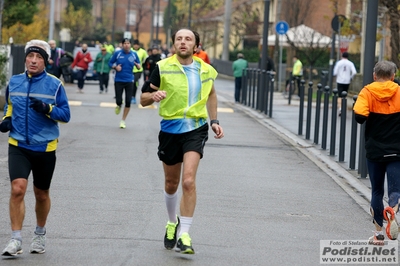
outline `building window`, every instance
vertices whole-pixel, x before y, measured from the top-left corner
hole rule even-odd
[[[157,13],[154,13],[154,15],[153,26],[156,27],[157,25],[157,18],[158,20],[158,25],[159,27],[163,27],[163,19],[164,21],[163,15],[165,15],[161,12]]]
[[[130,26],[132,26],[136,25],[136,11],[134,10],[130,10],[129,13],[127,9],[126,14],[126,24]]]

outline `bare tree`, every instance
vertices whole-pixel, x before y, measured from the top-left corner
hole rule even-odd
[[[137,12],[135,28],[134,29],[136,35],[136,39],[138,39],[139,41],[140,27],[140,26],[144,18],[150,14],[152,10],[150,5],[148,5],[141,1],[137,2],[136,1],[135,8],[136,12]]]
[[[261,36],[258,31],[262,22],[260,18],[261,17],[259,8],[254,8],[250,1],[246,1],[241,3],[240,2],[233,6],[233,15],[231,19],[231,36],[230,40],[231,44],[234,48],[235,51],[245,39],[254,41],[258,42]]]
[[[400,60],[399,57],[400,49],[399,45],[400,41],[400,26],[399,28],[400,16],[399,12],[400,4],[400,0],[381,0],[381,4],[382,4],[388,8],[388,13],[390,20],[390,29],[391,35],[390,39],[391,53],[391,61],[393,61],[399,68],[400,64]]]
[[[326,39],[322,34],[313,29],[302,27],[303,28],[293,31],[294,34],[290,36],[286,33],[287,41],[296,54],[300,55],[306,59],[306,63],[309,65],[310,73],[309,78],[311,78],[312,67],[320,56],[327,50],[330,45],[330,42],[322,42],[323,38]],[[282,13],[282,17],[292,26],[298,26],[306,23],[309,14],[315,11],[315,6],[318,2],[311,0],[283,0],[282,6],[290,6],[291,8],[287,9]]]
[[[0,0],[0,43],[2,43],[2,19],[3,15],[4,3],[5,0]]]

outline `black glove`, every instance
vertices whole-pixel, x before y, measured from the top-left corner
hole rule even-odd
[[[6,117],[0,124],[0,131],[4,133],[9,132],[7,131],[11,130],[12,123],[11,121],[11,117]]]
[[[45,114],[48,114],[50,110],[50,108],[49,104],[46,104],[40,100],[32,97],[29,97],[30,101],[31,99],[31,104],[28,106],[33,109],[37,112]]]

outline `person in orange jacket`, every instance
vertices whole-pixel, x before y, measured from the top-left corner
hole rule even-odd
[[[386,229],[386,235],[390,240],[394,240],[398,238],[399,230],[397,217],[399,211],[400,199],[400,173],[398,169],[400,168],[400,145],[398,138],[400,131],[400,86],[394,82],[394,78],[397,71],[397,67],[392,61],[380,61],[375,65],[373,74],[374,82],[367,85],[360,91],[356,102],[353,108],[355,115],[355,120],[361,124],[365,123],[365,145],[367,164],[371,186],[371,205],[370,209],[375,227],[374,235],[369,238],[369,243],[375,245],[384,245],[385,241],[385,237],[383,231],[383,220],[387,220]],[[387,185],[388,206],[385,207],[383,200],[385,192],[385,182]]]
[[[202,49],[202,44],[200,43],[194,54],[194,56],[195,56],[202,59],[202,60],[208,64],[211,64],[210,60],[207,53]]]

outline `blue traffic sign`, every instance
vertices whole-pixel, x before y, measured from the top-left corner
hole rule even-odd
[[[289,29],[289,24],[285,21],[281,21],[277,22],[277,23],[275,27],[276,32],[280,35],[285,35],[286,33]]]

